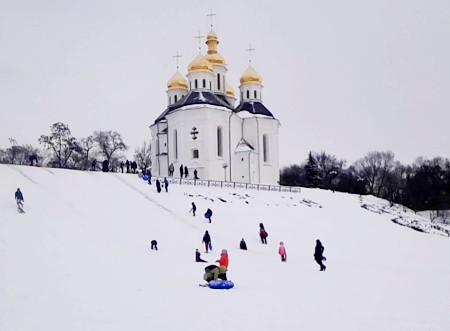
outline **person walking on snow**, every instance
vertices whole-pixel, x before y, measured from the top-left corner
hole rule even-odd
[[[211,238],[208,232],[209,231],[205,231],[205,233],[203,237],[202,244],[203,242],[205,246],[205,250],[207,254],[208,253],[209,245],[211,241]]]
[[[17,204],[19,208],[23,208],[23,204],[24,200],[22,192],[21,193],[20,188],[17,188],[16,192],[15,193],[15,199]]]
[[[243,237],[240,243],[240,249],[245,250],[247,250],[247,246],[245,241]]]
[[[283,242],[280,242],[280,246],[278,252],[280,255],[281,256],[281,260],[282,262],[286,262],[287,258],[286,250]]]
[[[195,254],[196,257],[195,258],[196,262],[208,262],[206,261],[201,258],[201,254],[198,249],[196,249]]]
[[[267,244],[267,238],[268,234],[264,227],[263,223],[260,223],[260,229],[259,233],[261,240],[261,241],[263,244]]]
[[[320,268],[320,271],[325,271],[327,266],[323,265],[323,256],[324,248],[321,243],[319,239],[317,239],[315,248],[314,257],[315,261],[319,264]]]
[[[180,178],[183,178],[183,165],[181,165],[179,169],[180,169]]]
[[[213,213],[212,212],[209,208],[208,208],[204,216],[205,216],[205,218],[209,220],[209,223],[211,223],[211,218]]]
[[[188,177],[189,172],[187,166],[184,167],[184,172],[185,178],[189,178]]]
[[[168,192],[169,181],[168,180],[165,176],[164,179],[164,183],[165,191]]]
[[[194,217],[195,215],[196,209],[197,209],[195,204],[196,203],[192,202],[192,207],[189,212],[192,212],[193,214]]]
[[[156,188],[158,193],[162,192],[161,191],[161,185],[159,180],[157,177],[156,182]]]
[[[226,275],[226,273],[228,269],[229,261],[228,254],[226,249],[222,249],[221,255],[219,259],[215,261],[219,263],[219,267],[220,273],[225,275],[225,277],[221,279],[226,280],[227,280]]]
[[[172,162],[169,167],[169,176],[171,176],[172,178],[174,171],[174,166]]]

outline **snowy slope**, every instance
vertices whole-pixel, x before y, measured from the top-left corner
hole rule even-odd
[[[376,212],[386,210],[386,202],[380,199],[320,190],[303,189],[301,193],[264,192],[171,185],[168,192],[157,193],[155,188],[133,175],[0,165],[0,330],[10,331],[71,330],[217,330],[450,330],[450,282],[450,238],[419,232],[392,222],[393,216],[417,217],[401,211]],[[202,249],[201,243],[204,230],[210,230],[215,251],[201,256],[212,263],[219,258],[220,249],[227,248],[230,256],[228,277],[237,284],[233,290],[225,291],[197,287],[202,281],[204,264],[194,262],[194,248]],[[312,255],[317,238],[324,243],[328,269],[320,273]],[[18,186],[24,193],[26,214],[17,214],[13,195]],[[259,242],[258,225],[264,223],[269,234],[267,247]],[[288,263],[282,263],[277,253],[280,240],[286,243]],[[207,208],[213,209],[212,223],[208,224],[202,215]],[[243,236],[250,250],[241,252],[238,245]],[[192,201],[198,206],[197,217],[188,214]],[[150,239],[157,239],[159,251],[150,251]]]

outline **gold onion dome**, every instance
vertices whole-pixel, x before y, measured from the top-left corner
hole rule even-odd
[[[206,43],[208,47],[208,50],[206,55],[205,56],[206,59],[214,65],[219,66],[225,66],[225,61],[223,57],[217,51],[217,46],[219,43],[217,36],[215,32],[211,30],[209,34],[207,35],[207,39]]]
[[[181,75],[179,71],[177,71],[167,83],[167,88],[170,89],[188,89],[188,81]]]
[[[247,84],[245,83],[252,84],[261,84],[262,82],[261,76],[259,75],[251,65],[249,65],[249,66],[242,76],[240,78],[240,83],[243,84]]]
[[[226,86],[226,95],[232,97],[236,96],[235,95],[233,88],[227,83]]]
[[[198,71],[202,71],[213,72],[213,66],[200,52],[197,57],[189,64],[188,68],[188,72]]]

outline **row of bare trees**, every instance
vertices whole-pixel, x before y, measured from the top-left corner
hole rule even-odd
[[[128,149],[121,136],[117,131],[96,131],[92,134],[86,137],[79,139],[72,135],[68,125],[60,122],[56,122],[50,128],[50,134],[46,135],[41,135],[38,140],[43,147],[42,151],[30,145],[19,145],[15,139],[10,138],[10,147],[6,149],[0,149],[0,163],[15,164],[28,164],[32,165],[36,164],[45,165],[51,167],[86,170],[92,168],[92,163],[97,164],[98,160],[107,162],[110,170],[118,169],[120,161],[124,159],[123,153]],[[142,147],[135,150],[134,156],[139,167],[144,169],[150,166],[150,143],[144,142]]]
[[[281,170],[280,177],[280,185],[294,185],[308,187],[315,187],[359,194],[369,194],[386,199],[394,203],[400,203],[416,210],[441,210],[450,209],[450,161],[441,157],[437,157],[430,160],[419,157],[412,165],[404,165],[395,160],[394,152],[389,151],[371,151],[365,156],[348,167],[345,167],[346,161],[337,158],[324,152],[316,153],[310,152],[306,160],[301,165],[292,165]]]

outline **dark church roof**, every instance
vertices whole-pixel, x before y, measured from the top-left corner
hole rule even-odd
[[[229,109],[234,110],[226,100],[225,96],[211,92],[207,91],[202,91],[194,90],[191,91],[176,103],[169,105],[167,109],[155,120],[155,123],[159,122],[165,118],[165,116],[179,108],[190,105],[201,104],[205,104],[218,106],[225,107]]]
[[[244,101],[246,102],[241,102],[238,106],[234,111],[234,112],[238,113],[243,111],[247,111],[252,114],[259,115],[263,115],[268,116],[274,118],[273,114],[260,102],[258,101]]]

